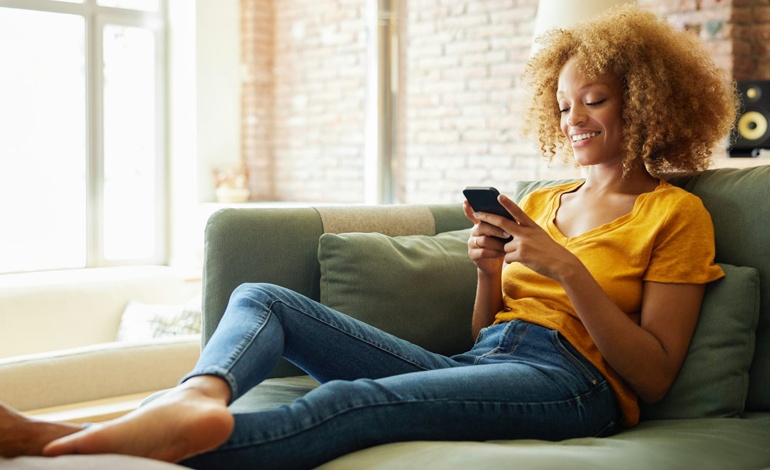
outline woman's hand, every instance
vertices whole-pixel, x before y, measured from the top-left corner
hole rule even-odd
[[[473,210],[467,201],[463,201],[463,209],[466,217],[474,223],[468,242],[468,253],[470,258],[479,270],[487,274],[499,276],[502,269],[505,254],[503,242],[491,237],[495,236],[508,239],[509,235],[499,228],[486,223],[482,223],[478,218],[474,217]]]
[[[503,245],[504,259],[507,264],[518,262],[542,275],[561,282],[564,275],[580,263],[577,257],[558,243],[520,208],[506,196],[500,195],[497,199],[518,222],[515,222],[491,213],[470,213],[474,221],[485,222],[475,226],[471,233],[489,233],[490,229],[481,229],[491,226],[498,230],[490,234],[499,236],[503,231],[511,234],[515,238],[506,244],[487,237],[476,239],[481,241],[486,248],[488,243],[489,248],[481,251],[499,252],[499,245]],[[469,246],[473,245],[473,238],[470,239]]]

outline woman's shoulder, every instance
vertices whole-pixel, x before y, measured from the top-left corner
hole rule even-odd
[[[573,189],[584,182],[586,180],[582,179],[577,181],[572,181],[549,186],[546,186],[535,189],[523,196],[520,200],[519,206],[529,214],[533,210],[546,210],[546,206],[552,201],[554,196]]]
[[[669,219],[673,217],[695,218],[699,218],[709,214],[702,201],[698,196],[686,190],[661,180],[660,186],[651,193],[647,206],[648,210],[657,212],[660,214],[665,213]]]
[[[521,199],[526,198],[547,198],[553,195],[573,189],[586,181],[584,179],[574,181],[570,181],[563,183],[538,188],[530,192]]]

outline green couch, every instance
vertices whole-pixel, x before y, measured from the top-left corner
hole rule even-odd
[[[501,469],[505,468],[746,469],[770,468],[770,166],[743,170],[728,169],[710,170],[698,175],[666,178],[672,183],[698,195],[712,215],[716,236],[717,258],[731,277],[735,267],[754,267],[759,276],[759,319],[744,325],[747,334],[739,339],[740,344],[756,340],[742,349],[750,368],[736,396],[741,409],[734,414],[718,406],[704,407],[705,418],[644,420],[645,416],[677,416],[677,406],[689,407],[686,398],[672,396],[657,405],[642,407],[642,423],[608,438],[574,439],[556,443],[536,440],[473,442],[411,442],[386,444],[349,454],[319,467],[325,470],[376,468],[380,470],[409,468],[430,469]],[[470,228],[470,222],[464,217],[459,203],[454,205],[321,207],[297,209],[225,209],[214,214],[207,224],[203,295],[203,339],[204,345],[216,328],[232,291],[243,282],[267,282],[285,286],[319,301],[322,297],[318,239],[325,233],[378,232],[391,236],[410,235],[430,235]],[[291,402],[319,384],[284,359],[270,378],[231,405],[233,412],[267,409]],[[470,329],[472,310],[461,314],[435,320],[436,334],[413,339],[430,350],[446,353],[466,351],[472,344]],[[731,305],[741,299],[712,298],[710,304],[719,317],[731,317]],[[561,181],[521,182],[512,198],[517,201],[531,190]],[[379,318],[376,325],[395,334],[405,327]],[[726,397],[700,397],[694,407],[720,402]],[[719,359],[721,342],[709,354]],[[716,327],[727,331],[731,325],[716,322]],[[678,392],[688,391],[685,382]]]
[[[770,166],[743,170],[730,169],[710,170],[698,175],[667,178],[670,182],[698,195],[712,215],[716,234],[717,262],[723,265],[730,281],[715,281],[709,288],[687,361],[668,396],[659,404],[643,405],[640,425],[605,438],[588,438],[551,442],[537,440],[470,442],[407,442],[386,444],[354,452],[317,467],[324,470],[457,469],[559,468],[580,469],[614,468],[633,469],[770,469],[770,230]],[[284,286],[317,300],[323,299],[322,284],[331,278],[319,261],[319,240],[324,233],[377,232],[393,237],[412,235],[431,237],[439,233],[466,230],[471,226],[458,204],[449,205],[357,206],[280,209],[225,209],[213,214],[207,224],[205,238],[205,263],[203,279],[203,345],[211,337],[225,309],[232,290],[244,282],[267,282]],[[397,315],[386,318],[362,315],[364,320],[417,343],[430,350],[448,354],[463,352],[472,347],[471,324],[475,270],[471,265],[471,282],[461,290],[460,313],[427,320],[431,335],[411,335]],[[270,378],[230,405],[234,412],[269,409],[287,404],[319,385],[316,381],[283,359]],[[512,199],[518,201],[529,191],[561,181],[520,182]],[[461,231],[459,250],[465,249]],[[268,461],[259,468],[271,468]]]

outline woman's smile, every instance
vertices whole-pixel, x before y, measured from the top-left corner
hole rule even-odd
[[[573,148],[585,146],[589,144],[591,142],[602,133],[596,132],[587,137],[581,137],[577,139],[576,141],[574,137],[571,139]]]

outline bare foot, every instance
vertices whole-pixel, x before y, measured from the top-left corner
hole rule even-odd
[[[80,432],[51,442],[43,449],[43,455],[52,457],[67,454],[86,454],[111,453],[140,456],[173,463],[218,447],[228,439],[234,427],[234,418],[226,406],[226,401],[208,396],[200,390],[182,385],[142,407],[122,417],[106,422],[93,424]]]
[[[41,455],[45,445],[54,440],[83,430],[82,426],[65,423],[57,423],[34,419],[26,416],[1,403],[0,404],[0,456],[7,458],[25,455]]]

